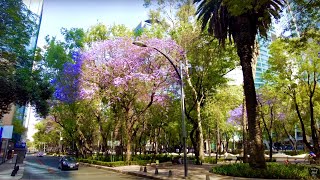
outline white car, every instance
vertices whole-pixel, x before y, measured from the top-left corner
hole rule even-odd
[[[42,157],[46,154],[43,152],[38,152],[37,155],[37,157]]]

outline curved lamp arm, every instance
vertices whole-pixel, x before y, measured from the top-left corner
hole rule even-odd
[[[152,46],[149,46],[145,44],[142,42],[138,41],[134,41],[133,44],[141,47],[147,47],[152,48],[159,52],[160,53],[164,56],[166,57],[166,58],[174,68],[180,80],[182,79],[180,74],[177,68],[174,64],[172,58],[168,55],[160,50]]]

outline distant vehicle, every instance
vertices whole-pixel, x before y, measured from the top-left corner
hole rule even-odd
[[[40,151],[40,152],[37,153],[37,157],[42,157],[46,154],[45,153]]]
[[[62,157],[59,161],[59,163],[58,168],[62,170],[64,170],[73,169],[78,170],[79,166],[79,164],[74,157],[69,156],[66,156]]]
[[[75,155],[76,153],[72,151],[67,151],[67,155]]]

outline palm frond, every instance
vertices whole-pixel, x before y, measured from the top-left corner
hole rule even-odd
[[[247,25],[252,26],[251,30],[252,29],[256,29],[251,33],[255,33],[259,32],[261,35],[266,37],[272,22],[272,17],[279,20],[281,9],[284,4],[284,0],[272,0],[256,1],[252,0],[252,9],[240,15],[233,15],[230,11],[230,4],[225,4],[223,0],[194,0],[193,2],[198,3],[198,8],[196,12],[198,20],[201,20],[202,24],[202,30],[208,30],[208,33],[215,36],[219,41],[219,42],[223,44],[225,43],[225,39],[229,38],[231,43],[231,37],[235,29],[234,23],[237,18],[246,17],[250,19],[250,24]],[[236,6],[238,4],[233,4]],[[238,1],[234,1],[235,3]]]

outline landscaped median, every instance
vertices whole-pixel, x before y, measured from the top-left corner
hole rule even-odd
[[[129,163],[130,165],[124,161],[110,162],[106,162],[94,160],[86,159],[78,159],[81,165],[94,167],[96,168],[109,170],[125,174],[133,175],[150,179],[167,179],[166,177],[160,176],[155,176],[154,173],[149,172],[151,167],[145,165],[150,161],[132,161]],[[145,172],[144,169],[144,167],[149,168],[149,171]]]
[[[297,164],[271,163],[267,163],[267,168],[265,169],[256,169],[250,168],[248,163],[235,163],[231,164],[227,164],[219,166],[213,167],[212,172],[217,174],[229,176],[240,177],[252,178],[275,179],[309,179],[320,178],[319,173],[319,166],[314,166],[302,164]],[[318,172],[315,172],[314,176],[311,175],[313,170],[315,170]]]
[[[92,164],[104,166],[111,167],[125,166],[130,165],[137,165],[144,166],[146,165],[151,162],[148,160],[131,161],[129,163],[124,161],[120,161],[110,162],[101,161],[89,159],[78,159],[79,162]]]

